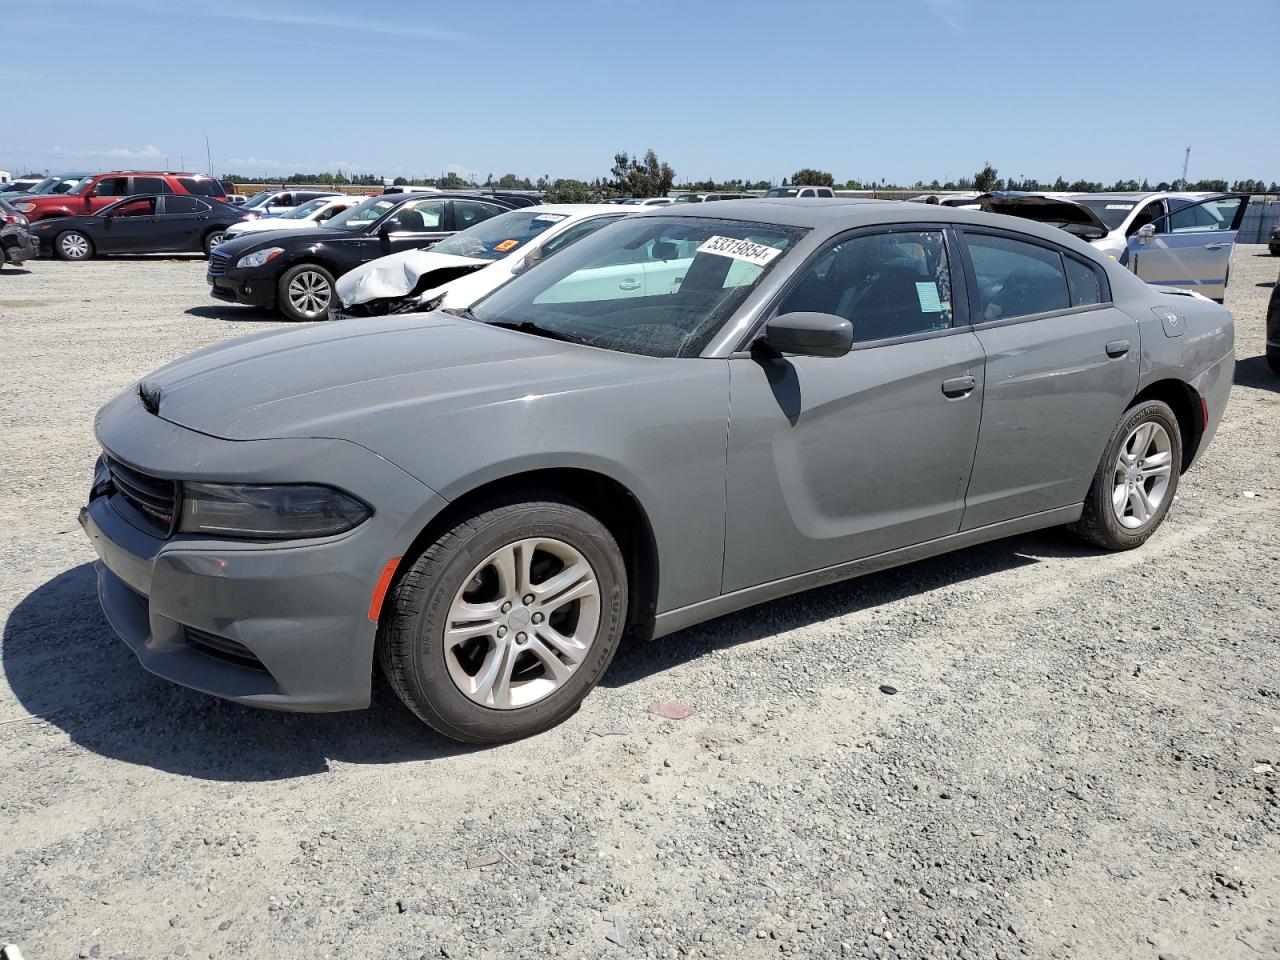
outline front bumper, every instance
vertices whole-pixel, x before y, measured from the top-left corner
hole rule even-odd
[[[8,262],[16,265],[38,257],[41,251],[39,241],[35,235],[25,228],[15,225],[9,225],[0,230],[0,263]]]
[[[425,486],[385,460],[350,442],[329,440],[224,441],[191,431],[147,413],[134,395],[125,394],[104,408],[97,423],[98,438],[109,455],[133,468],[157,476],[193,480],[190,464],[198,463],[203,479],[253,482],[325,482],[357,494],[374,506],[375,514],[351,532],[335,537],[283,542],[252,542],[179,534],[165,538],[139,521],[118,492],[101,489],[80,512],[80,521],[97,554],[98,593],[107,620],[148,670],[166,679],[223,698],[255,706],[302,711],[332,711],[368,706],[376,624],[369,619],[370,601],[387,561],[404,553],[417,529],[445,503]]]
[[[276,302],[275,282],[273,276],[254,277],[239,275],[238,271],[234,274],[224,274],[219,276],[207,275],[211,296],[224,301],[270,309],[274,309]]]

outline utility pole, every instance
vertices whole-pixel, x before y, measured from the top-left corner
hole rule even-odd
[[[211,153],[208,134],[205,135],[206,142],[206,153],[208,169],[208,172],[211,177],[213,176],[213,171],[211,159]]]
[[[1188,181],[1189,156],[1191,151],[1191,146],[1189,145],[1185,148],[1184,161],[1181,178],[1182,189],[1186,189]]]

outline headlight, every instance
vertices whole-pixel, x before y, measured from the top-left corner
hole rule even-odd
[[[246,255],[238,260],[236,266],[240,268],[253,268],[261,266],[285,252],[283,248],[275,247],[260,250]]]
[[[262,539],[286,539],[329,536],[345,532],[355,527],[372,515],[372,509],[355,497],[332,488],[319,485],[290,485],[222,484],[187,481],[182,484],[182,504],[179,528],[180,532]]]
[[[19,202],[14,205],[17,210],[23,213],[29,213],[35,209],[36,204],[31,202]]]

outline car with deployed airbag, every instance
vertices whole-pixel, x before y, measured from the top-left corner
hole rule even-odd
[[[411,250],[383,257],[355,268],[337,280],[336,292],[344,308],[331,311],[331,320],[355,316],[371,316],[443,307],[467,307],[523,270],[632,211],[605,204],[554,204],[529,207],[504,213],[462,231],[426,250]],[[638,275],[643,267],[636,265],[629,269]],[[625,282],[628,278],[620,273],[616,282]]]
[[[756,603],[985,541],[1062,524],[1102,550],[1136,549],[1156,532],[1221,420],[1234,378],[1234,326],[1228,310],[1202,297],[1156,289],[1057,227],[975,211],[865,200],[756,200],[683,206],[622,218],[514,277],[473,306],[271,331],[206,348],[155,371],[106,404],[94,423],[102,453],[80,521],[97,554],[98,593],[108,621],[147,669],[175,682],[244,704],[292,710],[341,710],[367,706],[375,658],[404,702],[426,723],[456,740],[491,743],[532,735],[568,718],[604,673],[623,638],[650,639]],[[598,277],[617,263],[651,264],[663,279],[640,294]]]

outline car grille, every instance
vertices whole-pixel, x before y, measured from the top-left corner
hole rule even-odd
[[[166,536],[173,532],[177,502],[177,486],[174,481],[154,477],[136,470],[108,456],[107,465],[113,488],[144,520],[158,532]]]
[[[265,671],[265,665],[244,645],[231,639],[185,626],[184,631],[187,643],[203,654],[242,666]]]
[[[223,253],[215,249],[210,254],[207,274],[209,278],[216,278],[222,276],[226,271],[230,257],[230,253]]]

